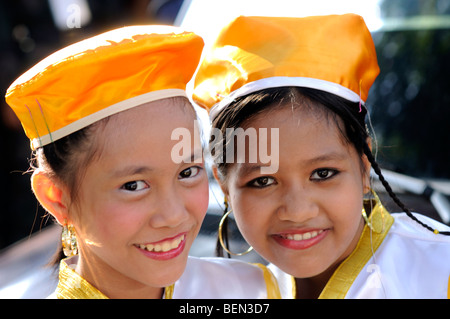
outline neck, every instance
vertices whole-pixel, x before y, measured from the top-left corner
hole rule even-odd
[[[296,288],[296,299],[317,299],[326,285],[332,275],[338,266],[337,265],[316,276],[307,278],[295,278]]]
[[[152,287],[132,279],[114,269],[109,265],[100,259],[96,258],[88,261],[86,257],[80,252],[75,271],[82,277],[106,296],[111,299],[159,299],[163,298],[164,288],[158,287]]]

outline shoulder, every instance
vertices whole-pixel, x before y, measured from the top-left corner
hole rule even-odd
[[[381,244],[374,257],[361,272],[360,277],[364,279],[366,290],[374,294],[374,287],[383,287],[377,290],[381,293],[377,297],[398,298],[445,298],[449,292],[450,266],[450,236],[436,234],[414,221],[404,213],[393,213],[394,222],[382,244]],[[449,231],[449,227],[423,215],[416,213],[413,215],[426,224],[441,231]],[[373,284],[368,278],[376,279],[377,284]]]
[[[220,258],[212,258],[206,257],[202,258],[194,257],[189,257],[185,270],[181,278],[175,283],[174,290],[174,298],[255,298],[267,298],[268,290],[267,277],[272,275],[265,266],[247,263],[239,260]]]
[[[436,271],[443,270],[447,281],[450,274],[450,236],[434,233],[413,220],[404,213],[393,213],[394,222],[380,250],[385,250],[397,260],[401,258],[415,264],[423,267],[425,272]],[[449,231],[450,227],[437,221],[420,214],[415,213],[414,216],[424,223],[435,229],[442,231]]]
[[[414,241],[423,241],[431,243],[441,244],[445,245],[450,243],[450,236],[436,234],[429,230],[424,228],[424,227],[412,219],[404,213],[394,213],[390,215],[394,216],[394,222],[389,232],[389,234],[393,236],[397,236],[407,238]],[[434,229],[441,231],[450,231],[450,227],[446,225],[428,217],[417,213],[412,214],[422,222],[428,225]]]

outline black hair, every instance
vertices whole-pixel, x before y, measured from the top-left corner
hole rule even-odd
[[[78,197],[79,185],[84,172],[83,169],[87,164],[98,152],[94,146],[92,131],[100,125],[99,123],[105,123],[108,119],[104,119],[92,125],[91,125],[37,149],[32,160],[32,166],[33,170],[38,168],[43,170],[54,180],[64,184],[69,189],[71,202],[75,204]],[[65,258],[62,245],[60,243],[55,254],[48,265],[57,267],[61,260]]]
[[[212,127],[220,129],[224,137],[227,128],[235,128],[242,127],[252,118],[270,109],[274,109],[289,102],[294,105],[297,99],[306,99],[304,105],[318,107],[325,111],[326,116],[335,122],[343,138],[352,145],[360,156],[365,155],[371,164],[374,171],[378,176],[387,193],[398,206],[412,219],[430,231],[435,232],[433,228],[419,220],[398,197],[384,177],[367,141],[370,136],[366,123],[367,110],[365,106],[324,91],[301,87],[281,87],[261,90],[235,99],[230,106],[223,109],[212,121]],[[215,155],[217,141],[211,138],[209,147],[213,158],[222,158],[216,164],[219,177],[225,182],[229,165],[225,159],[228,142],[222,143],[223,149]],[[217,240],[216,255],[223,256],[223,249]],[[227,243],[226,220],[223,226],[223,237]],[[438,232],[443,235],[450,235],[450,232]]]

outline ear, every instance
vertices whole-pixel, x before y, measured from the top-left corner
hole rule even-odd
[[[33,191],[36,197],[40,203],[50,214],[54,216],[59,224],[63,225],[69,218],[67,206],[68,202],[67,200],[68,194],[65,188],[61,185],[55,182],[47,173],[38,170],[34,172],[31,178],[31,182]]]
[[[364,194],[368,193],[370,191],[371,187],[370,182],[370,178],[371,164],[366,155],[365,154],[362,158],[364,172],[363,177],[363,190]],[[370,137],[368,137],[366,141],[367,145],[368,145],[370,150],[372,151],[372,141]]]
[[[225,196],[228,196],[228,189],[225,182],[220,178],[218,170],[216,165],[212,165],[212,169],[213,175],[216,180],[218,183],[221,189]]]

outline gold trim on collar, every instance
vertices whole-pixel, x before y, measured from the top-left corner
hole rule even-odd
[[[60,264],[59,279],[56,291],[56,297],[59,299],[108,299],[107,297],[94,287],[77,273],[67,264],[65,260],[61,260]]]
[[[281,294],[279,288],[278,283],[276,279],[270,270],[264,265],[260,263],[252,263],[252,264],[257,266],[261,269],[263,273],[263,277],[266,285],[267,295],[267,299],[281,299]]]
[[[59,299],[110,299],[102,293],[83,278],[71,267],[66,263],[66,259],[60,261],[59,281],[56,290],[56,297]],[[174,291],[174,283],[170,286],[165,288],[164,295],[164,299],[172,299]]]
[[[331,277],[319,297],[319,299],[344,299],[352,284],[363,268],[383,241],[394,221],[394,219],[378,201],[371,213],[370,218],[373,230],[366,224],[364,227],[361,237],[356,247],[349,257],[342,262]]]
[[[164,295],[164,299],[173,299],[174,289],[174,284],[171,285],[165,288]]]

